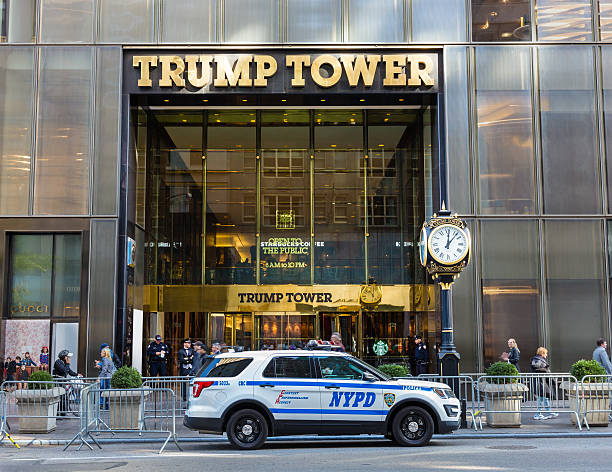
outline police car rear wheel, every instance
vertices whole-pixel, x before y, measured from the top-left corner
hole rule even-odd
[[[392,430],[395,441],[401,445],[406,446],[422,446],[427,444],[430,440],[433,434],[434,426],[431,416],[427,411],[419,407],[408,407],[401,410],[395,417],[392,424]]]
[[[266,420],[262,414],[255,410],[245,409],[234,413],[230,418],[227,424],[227,432],[228,438],[232,445],[240,449],[256,449],[262,446],[266,439],[268,434],[268,426]]]

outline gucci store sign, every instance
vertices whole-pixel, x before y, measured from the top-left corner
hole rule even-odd
[[[194,50],[179,54],[171,50],[164,54],[149,54],[152,51],[126,52],[126,87],[137,93],[155,91],[222,92],[234,89],[245,91],[251,89],[260,92],[282,92],[299,91],[312,92],[350,90],[359,91],[393,89],[397,91],[415,91],[430,92],[435,91],[438,84],[438,54],[414,51],[388,49],[382,55],[379,50],[363,53],[356,53],[351,51],[332,53],[325,51],[314,53],[268,51],[230,54],[223,52],[200,51]]]

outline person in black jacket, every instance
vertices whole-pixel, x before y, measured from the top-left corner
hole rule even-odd
[[[191,346],[191,339],[185,339],[183,343],[183,348],[179,349],[178,354],[179,375],[184,377],[189,376],[193,365],[192,365],[194,357],[194,351]],[[187,393],[186,383],[183,383],[182,394],[183,401],[186,401]]]
[[[12,381],[16,380],[16,378],[17,362],[10,357],[7,357],[5,364],[7,371],[7,376],[6,380],[8,381]]]
[[[509,348],[509,351],[507,359],[508,362],[516,367],[520,373],[519,363],[520,357],[520,351],[516,342],[515,338],[510,338],[507,343]]]
[[[161,376],[163,377],[167,376],[167,360],[170,353],[170,349],[162,340],[161,335],[155,335],[155,340],[148,345],[147,354],[149,357],[149,373],[151,377]]]
[[[415,338],[415,342],[416,346],[415,351],[416,375],[427,374],[428,354],[426,345],[422,341],[422,336],[416,334]]]
[[[73,354],[67,350],[63,350],[58,354],[58,358],[54,364],[52,374],[53,376],[67,379],[71,377],[81,377],[81,375],[71,369],[70,365]],[[68,409],[68,395],[62,395],[59,409],[58,416],[65,416]]]
[[[190,375],[194,376],[198,374],[199,371],[205,363],[207,358],[212,357],[207,355],[207,349],[205,345],[199,341],[194,342],[195,351],[193,361],[192,369],[191,370]]]

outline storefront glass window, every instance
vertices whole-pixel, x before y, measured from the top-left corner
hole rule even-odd
[[[93,42],[93,22],[95,7],[95,0],[40,0],[40,7],[41,26],[40,33],[41,42],[46,43],[89,43]]]
[[[39,86],[36,167],[34,201],[34,214],[84,215],[89,213],[89,168],[91,140],[92,55],[93,49],[88,47],[46,47],[41,49],[41,68]]]
[[[81,236],[78,234],[55,235],[54,259],[53,312],[53,317],[78,317],[80,313],[81,258]]]
[[[537,221],[483,221],[480,225],[480,243],[482,258],[482,310],[485,345],[484,360],[485,368],[498,360],[501,353],[507,350],[507,339],[515,338],[522,353],[519,365],[522,371],[529,372],[529,361],[539,346],[539,330],[540,316],[539,259]]]
[[[100,41],[110,43],[138,43],[142,42],[147,43],[154,41],[154,28],[155,0],[105,0],[100,3]]]
[[[368,159],[365,164],[368,197],[368,275],[373,277],[379,283],[388,284],[413,282],[423,270],[418,261],[418,256],[413,243],[416,239],[425,218],[422,202],[425,191],[423,144],[421,137],[425,112],[409,113],[398,110],[371,110],[367,112],[368,128]]]
[[[315,241],[315,283],[339,284],[352,283],[363,283],[365,279],[364,226],[365,221],[364,204],[364,189],[363,116],[361,112],[348,110],[338,111],[315,110],[314,144],[315,148],[315,193],[314,197]]]
[[[206,284],[253,284],[256,280],[255,270],[257,257],[256,250],[257,197],[256,190],[256,112],[252,110],[209,110],[208,116],[206,163]]]
[[[370,0],[352,0],[348,2],[349,14],[348,22],[349,28],[349,42],[375,43],[386,42],[402,42],[404,35],[404,2],[400,0],[379,0],[375,3]]]
[[[148,283],[173,284],[192,284],[201,282],[202,208],[203,197],[202,184],[202,143],[203,113],[188,111],[183,112],[167,111],[148,116],[151,135],[148,166],[149,178],[147,225],[149,232],[147,257]]]
[[[162,7],[162,42],[167,43],[207,43],[214,42],[216,38],[216,16],[217,0],[163,0]]]
[[[338,42],[342,40],[342,24],[341,13],[342,9],[340,0],[310,0],[306,2],[302,0],[287,0],[287,40],[289,43],[296,42],[312,42],[317,43]]]
[[[279,4],[278,0],[225,0],[225,14],[224,37],[224,42],[238,42],[242,43],[279,42]]]
[[[260,254],[261,282],[266,283],[293,283],[306,284],[311,282],[311,257],[310,152],[310,112],[306,110],[272,110],[261,112],[261,156],[262,162],[261,185],[261,233]]]
[[[282,312],[277,314],[259,313],[255,313],[256,335],[255,349],[303,349],[306,345],[308,341],[315,338],[315,315]]]
[[[592,0],[536,0],[537,18],[537,36],[539,41],[592,41],[592,31],[591,8]]]
[[[467,3],[463,0],[412,0],[412,40],[415,42],[462,42],[466,40],[466,12],[465,7]]]
[[[33,48],[27,48],[1,47],[0,52],[0,215],[18,214],[23,215],[28,214],[30,185],[31,141],[33,114],[32,100],[33,90]]]
[[[35,41],[36,0],[0,0],[0,42],[19,43],[30,43]]]
[[[515,0],[508,2],[497,0],[472,0],[472,40],[476,42],[517,41],[531,41],[531,0]]]
[[[483,214],[526,214],[535,212],[535,163],[533,145],[530,50],[526,48],[510,47],[480,47],[476,49],[476,86],[479,182],[480,190],[479,212]]]
[[[600,213],[602,204],[598,152],[596,144],[597,138],[597,120],[596,116],[593,53],[593,48],[589,46],[565,46],[561,47],[539,47],[540,94],[540,116],[542,140],[542,155],[544,194],[544,209],[546,213],[555,214]],[[566,64],[573,64],[570,69]]]
[[[556,220],[544,222],[546,274],[546,299],[550,337],[549,347],[552,371],[567,372],[571,365],[579,359],[589,359],[595,346],[594,341],[607,333],[607,324],[605,320],[609,316],[605,292],[603,237],[602,221],[574,220]],[[571,325],[575,327],[578,320],[580,329],[568,329]]]

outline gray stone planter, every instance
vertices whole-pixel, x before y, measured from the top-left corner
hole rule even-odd
[[[65,394],[65,389],[57,387],[47,389],[27,389],[17,390],[12,393],[17,402],[19,418],[19,432],[24,433],[48,433],[56,429],[56,417],[61,396]]]
[[[109,412],[110,414],[109,425],[112,430],[136,430],[140,429],[143,418],[144,400],[152,391],[147,388],[142,389],[126,390],[109,390],[101,392],[102,399],[109,399]]]
[[[480,392],[484,393],[485,399],[486,418],[487,426],[492,427],[521,427],[521,404],[524,397],[524,393],[528,391],[528,387],[522,383],[500,384],[495,384],[484,381],[479,384]]]
[[[578,383],[577,388],[575,383],[566,382],[562,382],[561,388],[566,391],[569,401],[570,409],[578,412],[580,416],[580,422],[584,424],[585,412],[590,411],[592,412],[586,414],[586,420],[589,426],[593,426],[608,427],[609,420],[607,411],[592,411],[594,410],[608,410],[610,407],[610,395],[612,388],[612,384],[608,383]],[[572,424],[576,424],[576,415],[570,415]],[[578,394],[578,399],[575,395]]]

